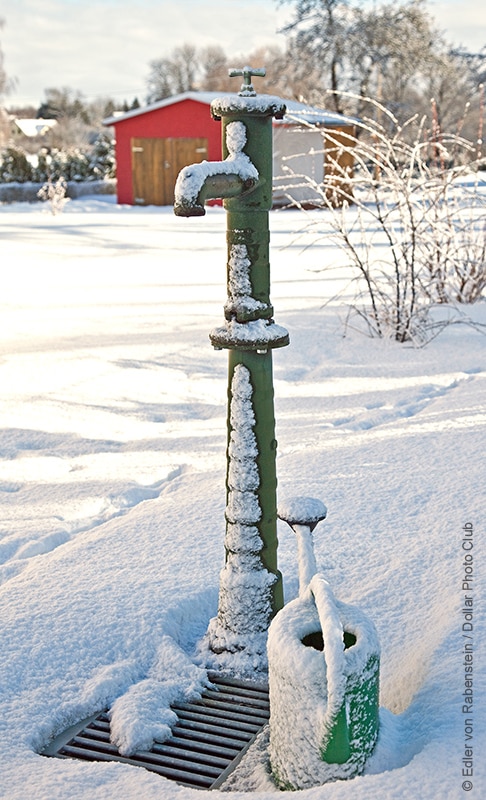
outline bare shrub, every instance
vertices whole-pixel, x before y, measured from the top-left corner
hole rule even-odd
[[[63,176],[54,181],[49,178],[37,194],[40,199],[50,204],[51,211],[53,215],[57,215],[63,211],[65,205],[70,199],[66,197],[67,183]]]
[[[382,337],[389,336],[401,342],[412,341],[424,342],[430,336],[429,319],[431,309],[439,304],[468,304],[479,300],[486,286],[486,184],[480,173],[481,157],[478,146],[457,134],[443,134],[425,118],[413,118],[401,127],[391,113],[377,103],[370,102],[374,110],[373,116],[359,121],[355,133],[333,135],[331,128],[321,132],[327,148],[324,181],[320,185],[292,171],[292,156],[286,160],[290,186],[300,180],[311,187],[323,212],[308,219],[307,231],[333,239],[344,252],[355,283],[355,293],[352,308],[365,322],[369,333]],[[350,170],[350,155],[354,165]]]

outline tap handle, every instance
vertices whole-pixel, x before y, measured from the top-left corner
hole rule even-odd
[[[228,73],[229,77],[243,76],[243,83],[239,92],[240,96],[256,96],[256,93],[252,85],[251,80],[253,76],[264,77],[266,74],[266,68],[253,68],[249,66],[246,66],[241,69],[230,69]]]

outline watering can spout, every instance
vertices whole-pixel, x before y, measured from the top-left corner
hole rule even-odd
[[[296,535],[298,546],[299,586],[299,595],[303,597],[310,582],[317,570],[312,533],[317,524],[327,517],[327,508],[319,499],[298,496],[279,504],[277,513],[279,518],[286,522],[292,529]]]

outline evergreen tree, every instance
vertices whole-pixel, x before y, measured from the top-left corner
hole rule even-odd
[[[68,87],[61,88],[49,88],[45,90],[46,99],[40,106],[37,113],[38,118],[52,119],[61,120],[66,118],[75,119],[80,119],[86,123],[90,122],[82,94]]]
[[[113,179],[116,175],[116,165],[114,151],[114,141],[108,133],[104,133],[99,135],[94,144],[89,157],[89,172],[92,180],[101,180],[106,178]]]
[[[19,148],[11,146],[4,151],[0,165],[0,182],[6,183],[31,181],[33,178],[33,169],[24,151]]]
[[[44,148],[38,153],[37,164],[33,171],[33,180],[36,182],[45,182],[49,180],[50,176],[50,159],[48,155],[48,151]]]

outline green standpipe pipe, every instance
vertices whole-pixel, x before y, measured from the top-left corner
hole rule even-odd
[[[231,439],[231,413],[232,395],[231,388],[235,367],[239,365],[245,366],[249,373],[249,379],[253,390],[252,399],[252,406],[255,418],[254,433],[256,439],[257,449],[256,463],[260,480],[256,492],[261,512],[261,518],[256,524],[262,544],[259,554],[263,567],[275,576],[275,581],[271,587],[271,617],[284,606],[283,595],[282,577],[277,564],[277,549],[278,545],[276,524],[277,516],[276,492],[277,488],[276,459],[277,445],[275,431],[272,352],[260,353],[252,351],[230,350],[228,360],[228,447]],[[231,461],[228,456],[227,483],[227,501],[231,488],[228,474]],[[231,558],[231,546],[226,545],[226,559]]]
[[[257,96],[251,84],[251,75],[265,72],[246,67],[229,73],[244,76],[244,83],[239,94],[218,98],[210,105],[213,118],[222,122],[222,161],[191,165],[180,173],[176,187],[175,213],[184,217],[204,214],[204,201],[212,197],[222,197],[227,214],[227,296],[224,325],[209,334],[214,348],[229,350],[228,385],[228,445],[227,449],[225,563],[220,579],[218,615],[210,624],[208,631],[209,646],[214,654],[246,651],[253,666],[257,655],[264,659],[266,634],[272,618],[283,606],[282,578],[277,565],[276,449],[272,361],[272,349],[289,344],[288,331],[274,323],[270,298],[269,211],[272,205],[272,118],[283,118],[286,108],[279,99],[271,96]]]

